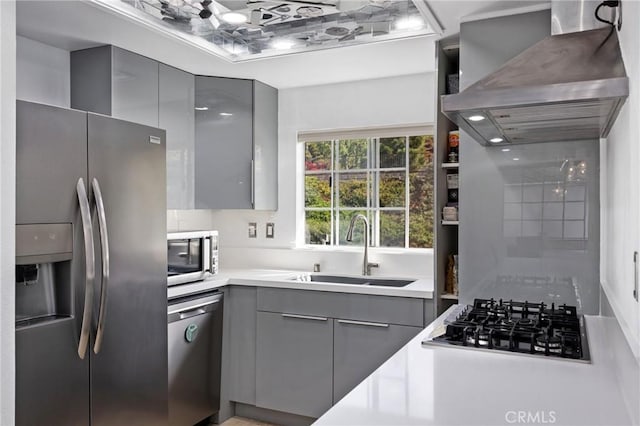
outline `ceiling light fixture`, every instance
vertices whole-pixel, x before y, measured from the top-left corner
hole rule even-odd
[[[228,117],[229,116],[233,116],[233,113],[223,112],[219,113],[220,116]]]
[[[485,119],[485,117],[481,115],[473,115],[467,118],[471,121],[472,121],[476,122],[481,121]]]
[[[503,139],[498,137],[496,137],[489,140],[492,143],[498,143],[503,142]]]
[[[510,152],[510,148],[504,148],[503,147],[502,152]]]
[[[295,44],[292,40],[284,39],[278,39],[280,40],[275,40],[271,43],[271,47],[278,50],[284,50],[291,49],[294,45]]]
[[[227,12],[221,16],[221,19],[230,24],[241,24],[247,22],[247,18],[244,14],[236,12]]]
[[[195,110],[198,111],[207,111],[209,108],[205,106],[203,107],[195,107]]]
[[[517,157],[513,158],[513,161],[517,161],[521,160]]]
[[[424,24],[423,20],[418,16],[409,16],[404,18],[398,19],[395,23],[395,29],[400,30],[415,30],[423,28]]]

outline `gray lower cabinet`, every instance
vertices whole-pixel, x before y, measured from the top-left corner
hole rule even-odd
[[[420,327],[406,326],[383,323],[357,321],[341,319],[334,319],[333,384],[333,403],[336,403],[377,368],[392,355],[423,329]]]
[[[233,415],[233,402],[313,418],[319,417],[423,329],[423,321],[432,315],[432,304],[430,300],[396,297],[259,287],[231,286],[225,289],[225,316],[223,354],[222,408],[226,407],[227,416]]]
[[[256,406],[269,409],[311,417],[319,417],[332,406],[333,382],[333,321],[325,317],[280,313],[258,312],[257,317],[256,372]]]
[[[224,340],[228,356],[227,356],[223,366],[224,374],[228,375],[228,385],[223,391],[227,391],[228,399],[232,401],[255,405],[256,399],[256,287],[230,286],[225,297],[225,309]]]

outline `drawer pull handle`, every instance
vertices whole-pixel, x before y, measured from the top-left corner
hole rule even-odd
[[[283,318],[302,319],[307,320],[324,321],[328,321],[328,318],[324,317],[309,316],[303,315],[285,314],[281,314]]]
[[[345,320],[338,320],[338,323],[345,324],[357,325],[375,327],[384,328],[388,328],[389,324],[378,323],[366,322],[357,321]]]

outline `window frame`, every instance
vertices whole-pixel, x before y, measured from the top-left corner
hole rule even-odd
[[[436,138],[434,126],[430,124],[355,129],[303,132],[298,132],[299,167],[301,182],[298,200],[299,222],[297,238],[297,247],[306,249],[333,250],[361,250],[363,245],[350,245],[340,244],[340,213],[344,211],[366,211],[370,224],[370,249],[393,252],[412,251],[433,251],[433,247],[410,247],[411,188],[410,151],[411,137],[428,135],[432,137],[433,145],[432,163],[433,171],[432,182],[435,200],[435,186]],[[343,207],[339,205],[338,198],[341,174],[361,173],[366,175],[367,195],[366,207]],[[367,139],[367,168],[342,171],[338,168],[339,160],[339,140]],[[404,207],[380,207],[380,180],[383,172],[404,172]],[[380,214],[385,211],[402,212],[404,216],[404,247],[392,246],[381,246],[381,219]],[[305,206],[306,192],[306,177],[310,175],[328,175],[331,180],[330,191],[330,207],[309,207]],[[306,244],[306,215],[308,211],[328,212],[330,217],[330,231],[329,244]],[[380,168],[380,141],[387,138],[404,138],[405,148],[404,167]],[[322,143],[330,142],[331,154],[331,163],[328,170],[306,170],[305,163],[306,143]],[[435,234],[435,223],[431,231]],[[430,207],[435,210],[435,204]]]

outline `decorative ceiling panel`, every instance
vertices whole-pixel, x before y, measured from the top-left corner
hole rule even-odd
[[[118,0],[96,0],[100,3],[145,23],[196,43],[218,55],[235,62],[295,53],[428,35],[436,33],[428,22],[435,22],[423,0],[361,0],[286,1],[238,0]]]

